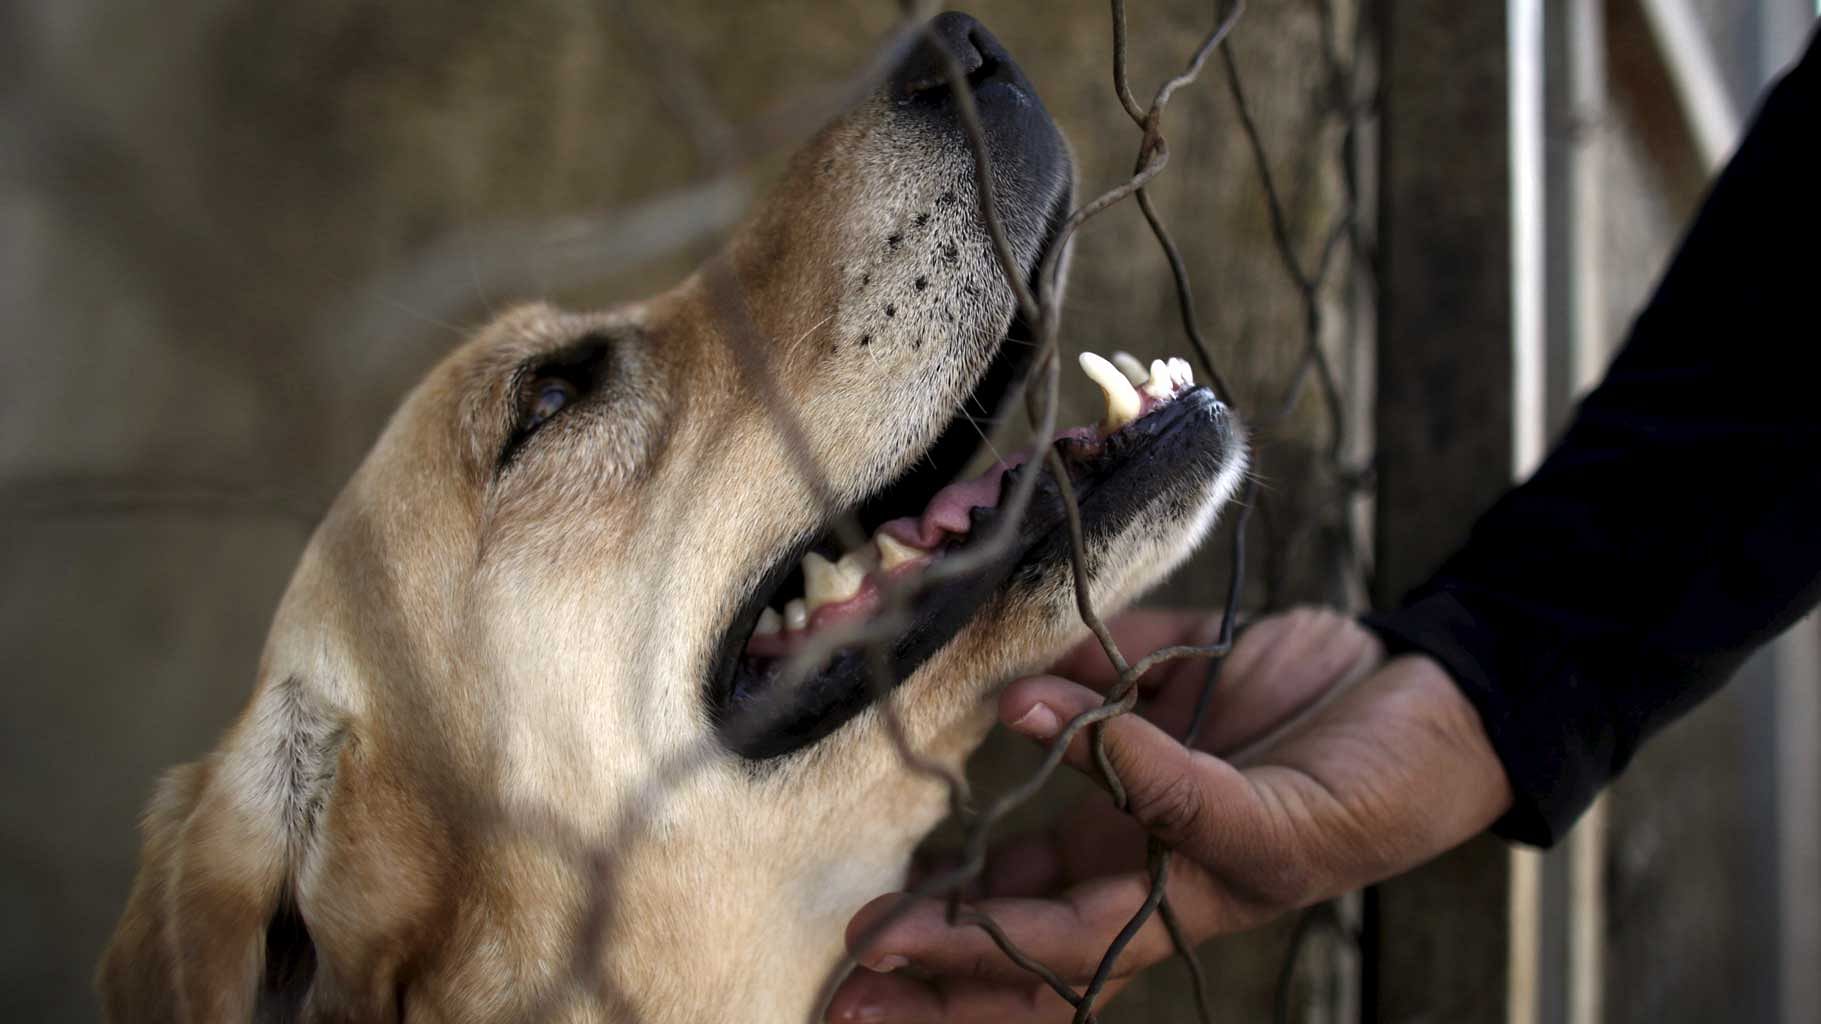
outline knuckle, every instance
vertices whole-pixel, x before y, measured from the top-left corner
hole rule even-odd
[[[1207,814],[1206,801],[1198,780],[1187,770],[1177,770],[1160,779],[1156,784],[1131,792],[1130,813],[1143,825],[1167,842],[1175,843],[1194,837],[1204,827]]]

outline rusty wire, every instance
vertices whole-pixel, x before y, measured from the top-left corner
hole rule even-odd
[[[993,830],[1015,809],[1039,793],[1059,767],[1070,741],[1087,731],[1102,782],[1122,809],[1126,791],[1105,751],[1101,725],[1136,708],[1138,678],[1164,662],[1203,657],[1210,663],[1184,742],[1192,745],[1199,736],[1221,661],[1232,648],[1244,586],[1248,520],[1262,499],[1251,477],[1236,505],[1229,583],[1214,643],[1165,647],[1132,660],[1120,649],[1089,595],[1080,511],[1057,452],[1046,445],[1003,499],[1004,513],[982,538],[908,584],[887,587],[878,614],[860,628],[833,631],[790,661],[785,677],[799,676],[840,646],[862,645],[868,658],[879,716],[904,765],[945,785],[951,810],[967,820],[961,863],[921,882],[872,929],[876,935],[924,897],[945,896],[950,923],[978,927],[1013,961],[1075,1008],[1076,1022],[1093,1021],[1095,1006],[1129,944],[1153,917],[1160,919],[1191,977],[1199,1018],[1212,1020],[1206,980],[1165,888],[1172,852],[1154,839],[1147,843],[1150,894],[1106,950],[1093,976],[1081,991],[1024,951],[989,917],[962,903],[961,894],[983,871]],[[897,715],[886,655],[918,590],[976,570],[1006,550],[1041,478],[1044,464],[1063,500],[1078,613],[1119,673],[1103,704],[1068,721],[1029,777],[973,812],[966,779],[916,750]],[[1053,435],[1058,411],[1060,307],[1056,283],[1073,235],[1085,222],[1133,199],[1170,267],[1182,328],[1209,383],[1230,406],[1236,400],[1202,333],[1188,268],[1147,188],[1169,163],[1163,119],[1173,95],[1194,84],[1216,53],[1253,157],[1279,258],[1304,308],[1304,344],[1291,378],[1263,425],[1288,417],[1314,378],[1331,431],[1326,453],[1339,478],[1358,487],[1365,474],[1345,471],[1345,398],[1323,344],[1322,296],[1343,243],[1360,250],[1350,126],[1341,153],[1347,166],[1345,206],[1327,231],[1312,270],[1297,254],[1284,205],[1228,39],[1244,16],[1245,0],[1228,0],[1177,74],[1161,83],[1147,107],[1137,101],[1128,79],[1127,22],[1124,0],[1110,0],[1113,92],[1139,133],[1131,176],[1070,213],[1037,273],[1034,292],[1019,271],[1000,219],[985,138],[964,73],[950,55],[946,72],[973,158],[980,214],[1020,314],[1032,325],[1036,347],[1025,409],[1038,445]],[[504,234],[439,248],[378,290],[408,297],[413,317],[455,308],[467,287],[448,284],[480,273],[508,285],[527,273],[565,281],[671,251],[728,225],[746,200],[744,166],[751,158],[803,137],[878,86],[916,42],[936,3],[901,2],[901,19],[853,77],[745,125],[732,125],[716,110],[702,81],[633,2],[610,4],[648,54],[675,115],[717,178],[649,201],[611,230],[597,217],[551,225],[508,226]],[[792,408],[780,400],[760,333],[746,313],[738,282],[724,262],[710,261],[704,276],[729,348],[774,414],[801,477],[825,509],[842,544],[856,549],[864,537],[852,516],[839,511]],[[644,827],[645,817],[633,813],[609,843],[571,833],[556,814],[532,823],[601,879],[611,874],[614,850]],[[607,986],[595,966],[611,913],[600,892],[575,962],[575,983],[605,999]],[[659,789],[705,764],[714,753],[705,745],[668,759],[636,791]],[[1299,926],[1279,989],[1279,1018],[1303,939],[1337,920],[1320,907]],[[1328,36],[1327,0],[1318,0],[1324,12],[1324,57],[1352,107],[1353,67],[1343,67]],[[395,314],[382,313],[354,337],[396,334]],[[849,955],[825,979],[818,1010],[855,962]],[[476,251],[490,255],[481,271],[473,269]],[[563,244],[551,246],[555,227],[563,229]]]
[[[862,948],[924,896],[947,893],[949,922],[980,927],[1007,956],[1074,1006],[1076,1023],[1093,1020],[1093,1008],[1125,949],[1153,915],[1161,915],[1177,953],[1189,966],[1199,1015],[1211,1021],[1204,976],[1165,892],[1171,851],[1153,838],[1147,848],[1151,890],[1143,904],[1109,945],[1087,987],[1078,993],[1053,971],[1024,951],[988,916],[962,906],[960,892],[984,870],[988,839],[994,826],[1012,810],[1036,794],[1059,765],[1064,751],[1079,731],[1090,730],[1097,769],[1118,806],[1126,807],[1124,787],[1106,754],[1100,726],[1135,707],[1137,679],[1157,664],[1189,656],[1213,659],[1187,738],[1192,743],[1203,719],[1221,657],[1230,651],[1243,581],[1246,518],[1257,496],[1249,481],[1234,534],[1233,573],[1216,643],[1154,651],[1132,665],[1093,606],[1089,592],[1080,512],[1059,455],[1050,447],[1044,457],[1065,510],[1078,614],[1103,648],[1119,679],[1101,705],[1067,724],[1031,777],[972,818],[961,865],[919,884],[854,943]],[[1243,0],[1230,4],[1179,74],[1163,83],[1149,108],[1138,107],[1127,79],[1125,4],[1111,0],[1115,93],[1142,133],[1132,177],[1071,213],[1039,271],[1037,295],[1027,291],[999,222],[984,136],[963,73],[951,55],[945,68],[975,164],[980,213],[1020,312],[1036,326],[1038,388],[1027,393],[1027,411],[1039,443],[1052,435],[1057,402],[1057,268],[1075,230],[1088,220],[1134,196],[1172,269],[1184,331],[1212,384],[1229,403],[1233,398],[1202,338],[1184,261],[1145,188],[1167,164],[1169,149],[1160,127],[1165,109],[1174,91],[1192,82],[1244,13]],[[1354,228],[1352,197],[1329,232],[1316,271],[1306,272],[1295,254],[1281,200],[1232,53],[1222,50],[1227,83],[1252,148],[1281,257],[1305,307],[1305,351],[1272,419],[1288,416],[1311,374],[1319,380],[1332,428],[1330,454],[1336,460],[1344,450],[1344,416],[1338,383],[1321,344],[1321,294],[1338,244]],[[912,767],[928,770],[907,747],[889,695],[890,678],[874,682],[888,731]],[[1038,474],[1025,473],[1006,504],[1002,524],[1016,523],[1029,503]],[[850,955],[828,975],[818,1007],[854,964]],[[980,560],[998,554],[1010,530],[1002,530],[976,548]],[[874,652],[873,665],[884,666],[880,652],[892,634],[877,629],[865,640]],[[940,772],[950,787],[952,809],[962,809],[966,783]],[[1299,937],[1288,961],[1293,964],[1302,944]]]
[[[1122,810],[1126,804],[1123,785],[1106,755],[1099,726],[1134,707],[1136,680],[1156,664],[1182,657],[1205,656],[1212,660],[1185,742],[1193,744],[1204,719],[1222,657],[1231,649],[1243,578],[1247,518],[1257,499],[1256,478],[1249,478],[1233,535],[1232,572],[1218,640],[1209,646],[1164,648],[1130,666],[1092,605],[1088,590],[1079,512],[1060,461],[1051,448],[1048,461],[1066,510],[1078,611],[1120,676],[1102,706],[1075,718],[1054,741],[1038,771],[973,821],[962,867],[924,884],[898,904],[905,909],[924,891],[949,891],[949,921],[980,927],[1011,960],[1034,975],[1075,1008],[1076,1024],[1093,1019],[1093,1008],[1120,956],[1153,914],[1161,916],[1176,951],[1189,968],[1198,1013],[1204,1022],[1212,1019],[1204,973],[1165,893],[1170,851],[1154,838],[1148,842],[1149,896],[1108,947],[1088,987],[1080,993],[1018,947],[989,917],[959,905],[960,889],[984,869],[987,835],[1003,814],[1035,794],[1061,761],[1061,754],[1082,728],[1093,730],[1095,760],[1104,783]],[[1162,115],[1174,91],[1193,82],[1244,12],[1243,0],[1232,2],[1181,73],[1163,83],[1149,108],[1138,107],[1128,82],[1125,3],[1111,0],[1114,89],[1119,100],[1142,133],[1133,178],[1079,209],[1067,222],[1070,230],[1126,198],[1134,197],[1170,265],[1184,331],[1216,392],[1230,402],[1234,399],[1203,339],[1184,261],[1145,187],[1167,163],[1168,147],[1161,131]],[[1315,271],[1305,271],[1291,239],[1287,218],[1233,52],[1221,49],[1227,88],[1241,119],[1261,183],[1279,255],[1304,304],[1304,351],[1271,419],[1287,418],[1312,374],[1319,383],[1330,426],[1329,459],[1338,465],[1346,449],[1344,406],[1337,378],[1322,346],[1321,296],[1342,239],[1357,240],[1355,178],[1348,163],[1346,204],[1327,233]],[[1040,278],[1039,365],[1054,365],[1056,333],[1053,265]],[[953,61],[949,71],[979,168],[987,168],[980,130]],[[1317,914],[1333,915],[1330,909],[1316,908],[1295,933],[1278,996],[1278,1017],[1286,1012],[1289,978]],[[1324,56],[1338,84],[1351,93],[1354,67],[1341,68],[1324,30]],[[1053,411],[1055,396],[1053,377],[1037,407]],[[1352,159],[1352,125],[1343,141],[1343,162]],[[1018,279],[1001,246],[1001,259],[1015,287]],[[1021,502],[1013,500],[1008,520],[1021,515]],[[887,915],[873,930],[882,932],[896,915]],[[831,983],[852,966],[845,965],[831,976]],[[1061,251],[1060,245],[1048,258],[1052,265]],[[1323,30],[1332,22],[1324,7]]]

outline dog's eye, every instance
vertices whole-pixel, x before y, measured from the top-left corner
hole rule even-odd
[[[511,390],[516,397],[512,407],[512,428],[499,455],[498,468],[503,469],[529,440],[554,419],[573,407],[579,407],[596,396],[609,371],[609,343],[606,338],[591,334],[555,351],[544,354],[521,365],[513,375]]]
[[[533,383],[532,398],[526,410],[522,429],[528,433],[536,429],[556,415],[576,399],[576,388],[568,381],[552,378],[546,378]]]

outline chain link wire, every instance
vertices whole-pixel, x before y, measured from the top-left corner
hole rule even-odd
[[[1100,778],[1121,810],[1126,808],[1126,789],[1106,753],[1101,725],[1136,708],[1138,678],[1163,663],[1190,658],[1208,659],[1206,676],[1185,744],[1198,738],[1222,660],[1232,647],[1243,592],[1249,517],[1262,501],[1256,475],[1247,478],[1232,534],[1231,577],[1214,643],[1166,647],[1130,661],[1090,598],[1080,511],[1059,453],[1046,445],[1042,457],[1065,510],[1077,611],[1119,675],[1102,704],[1066,724],[1033,774],[977,811],[971,809],[967,780],[912,748],[893,701],[887,649],[904,625],[910,598],[938,582],[973,572],[1005,552],[1043,474],[1020,473],[991,534],[908,583],[888,588],[877,616],[849,629],[829,631],[793,658],[776,693],[786,693],[839,647],[863,646],[867,654],[876,706],[904,764],[946,785],[951,812],[966,822],[961,863],[919,882],[852,944],[863,948],[925,897],[945,897],[948,923],[980,928],[1007,957],[1075,1008],[1075,1024],[1089,1021],[1122,955],[1152,917],[1160,918],[1190,975],[1199,1019],[1212,1021],[1207,980],[1165,890],[1172,851],[1155,839],[1148,841],[1149,895],[1107,948],[1086,987],[1080,991],[1019,946],[991,917],[963,904],[962,892],[984,872],[990,840],[1005,817],[1043,790],[1075,736],[1088,731]],[[1024,402],[1033,438],[1053,437],[1059,403],[1059,266],[1080,226],[1130,199],[1139,207],[1169,265],[1184,334],[1214,390],[1231,405],[1235,399],[1202,334],[1188,268],[1147,187],[1167,166],[1171,150],[1162,128],[1168,105],[1178,90],[1195,84],[1216,53],[1253,157],[1279,258],[1303,305],[1304,341],[1293,374],[1260,427],[1266,433],[1291,415],[1313,380],[1329,422],[1326,455],[1335,479],[1351,490],[1369,484],[1369,475],[1348,467],[1345,396],[1324,344],[1324,295],[1344,243],[1362,252],[1358,218],[1356,121],[1349,116],[1340,151],[1347,193],[1311,268],[1296,253],[1285,208],[1234,52],[1223,45],[1246,13],[1244,0],[1227,2],[1177,74],[1163,82],[1147,107],[1136,101],[1128,76],[1126,3],[1110,0],[1114,95],[1140,133],[1131,176],[1070,213],[1038,271],[1034,291],[1025,284],[1002,224],[984,133],[962,67],[933,35],[974,161],[979,212],[1021,316],[1032,326],[1036,349]],[[782,403],[766,362],[764,340],[746,317],[730,267],[715,262],[708,274],[730,347],[780,423],[803,481],[825,498],[827,485],[792,410]],[[681,60],[656,61],[676,112],[712,166],[739,157],[742,146],[704,98],[708,93]],[[1354,939],[1330,905],[1311,909],[1297,928],[1280,976],[1276,1017],[1288,1019],[1293,977],[1307,939],[1325,930]],[[1353,109],[1358,56],[1343,61],[1334,35],[1337,18],[1322,0],[1323,54],[1332,89]],[[888,68],[934,11],[931,3],[909,3],[900,24],[869,68]],[[1363,590],[1365,569],[1353,531],[1342,528],[1343,568]],[[856,548],[866,539],[857,522],[824,502],[844,547]],[[849,954],[829,972],[816,1006],[824,1004],[856,962]],[[616,6],[645,40],[655,40],[633,3]],[[753,728],[770,719],[761,701]],[[674,48],[645,48],[675,56]]]
[[[1148,188],[1170,163],[1165,117],[1173,96],[1199,84],[1215,60],[1249,146],[1278,257],[1302,307],[1302,351],[1276,402],[1251,420],[1256,433],[1265,436],[1291,417],[1312,385],[1320,399],[1327,427],[1326,468],[1348,502],[1371,487],[1370,461],[1350,462],[1346,395],[1329,351],[1328,295],[1344,247],[1351,267],[1370,273],[1369,242],[1361,232],[1357,127],[1374,102],[1358,94],[1367,17],[1357,10],[1351,56],[1344,56],[1332,0],[1319,0],[1327,87],[1346,116],[1338,153],[1345,193],[1311,265],[1302,259],[1230,38],[1244,23],[1246,0],[1227,0],[1215,9],[1199,42],[1145,105],[1135,97],[1129,78],[1127,3],[1109,0],[1112,97],[1137,130],[1132,173],[1068,214],[1029,287],[1003,228],[983,130],[962,67],[948,54],[946,75],[973,157],[980,217],[1036,347],[1024,395],[1025,414],[1037,444],[1056,433],[1062,313],[1057,284],[1070,240],[1085,223],[1129,201],[1138,207],[1168,265],[1183,332],[1207,381],[1228,405],[1239,405],[1202,331],[1188,266]],[[1193,746],[1199,736],[1223,658],[1232,648],[1246,586],[1250,521],[1271,504],[1254,471],[1234,504],[1228,583],[1214,643],[1165,647],[1134,658],[1121,649],[1090,597],[1080,512],[1060,455],[1046,445],[1042,464],[1065,509],[1077,612],[1119,674],[1103,703],[1068,722],[1029,777],[977,808],[966,777],[916,749],[896,711],[888,653],[918,592],[976,571],[1007,552],[1044,472],[1017,473],[1001,514],[978,542],[937,562],[909,582],[887,585],[877,614],[862,623],[825,630],[789,661],[782,681],[747,709],[746,727],[761,730],[785,710],[763,698],[786,693],[836,649],[864,649],[879,714],[903,764],[945,786],[951,813],[965,824],[960,863],[920,881],[855,944],[862,947],[924,898],[943,897],[949,923],[979,928],[1015,963],[1074,1007],[1076,1024],[1090,1021],[1130,942],[1157,917],[1190,976],[1199,1020],[1213,1021],[1208,981],[1165,889],[1173,852],[1153,838],[1147,845],[1149,894],[1106,950],[1082,990],[1024,951],[992,918],[965,904],[962,892],[982,875],[997,826],[1045,789],[1073,738],[1087,731],[1101,781],[1123,810],[1126,790],[1107,755],[1101,725],[1136,708],[1139,677],[1168,661],[1206,659],[1206,674],[1184,742]],[[438,246],[372,288],[353,323],[336,322],[334,333],[370,340],[398,332],[400,312],[456,307],[479,278],[502,290],[529,281],[559,289],[677,251],[730,226],[750,193],[745,169],[754,158],[801,143],[822,124],[878,88],[921,40],[939,5],[929,0],[901,2],[898,22],[851,77],[739,126],[717,111],[709,89],[638,2],[607,0],[608,13],[632,36],[663,101],[715,177],[613,213],[542,224],[505,225]],[[475,812],[484,824],[541,842],[596,880],[567,980],[524,1019],[551,1017],[583,998],[630,1018],[632,1003],[602,975],[600,951],[612,929],[611,883],[619,857],[652,824],[651,802],[717,757],[717,742],[706,741],[665,759],[632,789],[613,834],[583,836],[554,811],[493,808]],[[824,506],[845,549],[858,548],[867,538],[852,514],[839,512],[794,409],[781,399],[762,332],[751,322],[731,266],[716,258],[704,273],[730,351],[776,419],[801,476]],[[252,498],[213,490],[82,494],[59,486],[0,495],[0,514],[72,515],[167,507],[239,512]],[[1293,980],[1308,942],[1323,933],[1358,942],[1341,915],[1327,904],[1306,912],[1284,961],[1276,998],[1276,1020],[1290,1020]],[[1344,521],[1337,526],[1336,595],[1366,593],[1371,569],[1357,530]],[[848,955],[825,977],[819,1008],[856,963]],[[282,495],[255,504],[290,510],[310,503]],[[1266,610],[1280,603],[1269,577],[1262,582]]]
[[[1044,473],[1018,473],[1000,515],[978,542],[939,561],[911,580],[886,586],[878,612],[865,621],[820,632],[787,662],[781,681],[743,709],[740,728],[762,731],[787,710],[782,698],[838,649],[860,647],[866,655],[875,707],[904,766],[945,786],[951,814],[965,823],[960,862],[919,882],[851,944],[863,948],[924,898],[942,897],[949,924],[979,928],[1012,961],[1074,1008],[1076,1024],[1096,1020],[1095,1010],[1127,947],[1153,918],[1160,920],[1189,975],[1199,1020],[1214,1020],[1207,977],[1165,889],[1173,852],[1154,838],[1147,843],[1148,896],[1106,949],[1083,990],[1019,947],[994,919],[963,902],[963,893],[985,870],[990,842],[1005,819],[1044,791],[1075,736],[1089,732],[1101,781],[1124,810],[1126,789],[1106,754],[1100,725],[1137,707],[1139,677],[1164,663],[1200,657],[1209,664],[1184,743],[1198,740],[1223,658],[1232,648],[1241,608],[1251,515],[1270,503],[1253,474],[1243,486],[1231,535],[1229,579],[1214,643],[1165,647],[1132,660],[1120,647],[1090,598],[1080,512],[1058,452],[1046,446],[1042,460],[1065,508],[1076,608],[1119,675],[1102,704],[1068,721],[1029,776],[976,810],[967,778],[914,748],[893,700],[888,648],[907,624],[910,601],[926,588],[976,572],[1005,553]],[[1327,320],[1324,304],[1342,245],[1368,266],[1359,220],[1356,119],[1370,105],[1355,98],[1357,61],[1341,59],[1330,0],[1321,0],[1324,62],[1331,88],[1350,115],[1339,147],[1346,193],[1311,269],[1297,254],[1287,214],[1237,60],[1225,43],[1245,17],[1245,0],[1222,5],[1178,73],[1161,84],[1147,107],[1136,101],[1128,77],[1126,3],[1110,0],[1114,95],[1139,132],[1132,174],[1069,213],[1029,288],[1005,235],[984,135],[963,70],[950,54],[944,70],[973,156],[979,212],[1004,276],[1037,346],[1025,392],[1025,411],[1034,439],[1054,436],[1059,408],[1060,269],[1070,241],[1083,224],[1130,200],[1139,208],[1169,266],[1184,335],[1214,390],[1231,405],[1236,400],[1200,329],[1196,298],[1184,258],[1147,188],[1170,161],[1163,120],[1173,95],[1197,82],[1216,55],[1251,152],[1278,257],[1299,298],[1304,329],[1300,355],[1277,400],[1253,426],[1266,436],[1291,417],[1313,381],[1326,416],[1328,471],[1349,500],[1370,485],[1370,474],[1349,464],[1345,395],[1324,343]],[[647,21],[639,5],[622,0],[612,7],[651,58],[650,70],[707,166],[732,167],[781,143],[799,141],[828,117],[877,87],[922,36],[938,5],[925,0],[901,4],[901,19],[856,77],[746,129],[731,128],[714,108],[702,80]],[[570,988],[534,1010],[527,1020],[583,997],[627,1013],[632,1003],[601,975],[599,951],[611,929],[610,891],[616,851],[635,841],[651,819],[646,797],[661,795],[717,756],[714,743],[704,743],[659,765],[629,800],[619,829],[590,841],[574,833],[554,811],[536,819],[545,839],[565,846],[596,882]],[[711,259],[704,275],[731,354],[776,420],[801,479],[819,499],[843,547],[858,548],[867,538],[852,514],[837,508],[796,411],[784,400],[767,358],[768,344],[749,316],[731,266]],[[1297,969],[1311,940],[1326,933],[1350,944],[1359,940],[1331,904],[1309,909],[1295,930],[1279,975],[1274,1019],[1290,1020]],[[1353,531],[1342,524],[1335,594],[1363,593],[1370,571]],[[821,1008],[857,962],[848,954],[829,971],[814,1006]],[[512,828],[526,827],[521,808],[512,810]],[[1263,607],[1278,603],[1267,579]]]

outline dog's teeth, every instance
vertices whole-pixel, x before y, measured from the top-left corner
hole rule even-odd
[[[1170,369],[1164,360],[1159,359],[1152,362],[1148,380],[1144,387],[1145,394],[1159,401],[1167,401],[1173,396],[1175,389],[1172,382]]]
[[[1167,365],[1170,371],[1172,381],[1182,391],[1193,387],[1195,383],[1191,366],[1187,361],[1177,357],[1171,357]]]
[[[801,631],[807,627],[809,611],[804,599],[799,598],[790,600],[785,606],[783,617],[786,627],[793,631]]]
[[[1112,362],[1126,377],[1135,388],[1141,387],[1150,379],[1142,363],[1129,353],[1122,351],[1113,353]]]
[[[837,562],[835,567],[838,572],[853,579],[863,581],[866,574],[875,567],[876,561],[871,549],[863,546],[860,550],[848,552]]]
[[[783,629],[783,619],[777,611],[769,607],[763,610],[753,631],[754,636],[766,636],[778,634]]]
[[[1084,371],[1105,393],[1107,408],[1102,425],[1103,432],[1110,433],[1137,419],[1141,406],[1138,394],[1129,380],[1119,369],[1095,353],[1084,351],[1079,355],[1079,362]]]
[[[923,557],[927,553],[915,547],[904,543],[885,533],[881,532],[874,537],[879,551],[881,568],[888,572],[898,567]]]
[[[809,613],[825,605],[844,601],[855,596],[864,580],[865,569],[845,556],[840,563],[831,563],[821,555],[811,552],[802,559],[805,582],[805,599]]]

